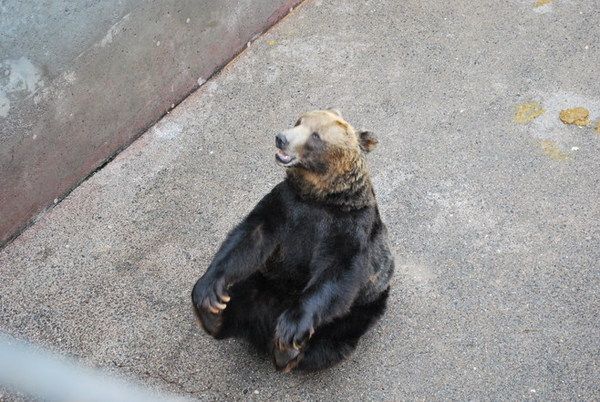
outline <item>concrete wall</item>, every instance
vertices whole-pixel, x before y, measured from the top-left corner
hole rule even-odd
[[[0,0],[0,247],[55,201],[60,198],[155,121],[244,48],[247,42],[273,24],[301,0],[171,0],[155,1],[127,0],[117,1],[61,0],[26,2],[19,0]]]

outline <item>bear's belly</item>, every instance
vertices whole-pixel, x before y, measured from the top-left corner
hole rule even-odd
[[[278,246],[262,267],[260,270],[263,275],[269,282],[270,287],[275,290],[292,295],[301,293],[307,284],[310,277],[309,259],[302,255],[301,250],[293,250],[287,249],[286,253],[284,246]]]
[[[271,288],[280,290],[282,293],[299,294],[303,291],[308,281],[307,268],[299,266],[289,266],[268,264],[260,271],[270,284]]]

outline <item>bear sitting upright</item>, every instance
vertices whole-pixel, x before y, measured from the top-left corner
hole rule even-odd
[[[229,233],[204,275],[195,284],[192,295],[195,312],[206,332],[218,339],[232,336],[245,338],[260,349],[273,355],[276,368],[286,372],[293,369],[316,370],[330,367],[350,355],[361,337],[385,311],[394,264],[387,238],[387,231],[380,217],[366,163],[365,156],[378,142],[371,132],[358,132],[334,110],[312,111],[300,117],[295,126],[276,136],[276,161],[287,169],[287,177],[262,199],[244,220]]]

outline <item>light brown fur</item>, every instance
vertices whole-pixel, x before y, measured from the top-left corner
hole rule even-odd
[[[370,179],[367,169],[365,153],[370,151],[376,145],[377,141],[373,136],[362,138],[360,133],[348,123],[336,112],[327,110],[310,112],[301,116],[296,126],[281,133],[291,142],[286,151],[295,156],[295,163],[288,167],[288,177],[296,186],[302,197],[336,204],[346,208],[356,208],[374,204],[375,200]],[[312,138],[312,134],[318,134],[319,140]]]
[[[315,111],[307,113],[300,117],[299,121],[301,126],[305,126],[311,133],[316,132],[320,135],[322,140],[334,145],[346,148],[359,149],[358,137],[355,129],[337,114],[328,110],[323,111]]]

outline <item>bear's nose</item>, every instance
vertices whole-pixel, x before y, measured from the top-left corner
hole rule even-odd
[[[281,133],[276,136],[276,147],[280,149],[284,149],[288,144],[286,137],[282,134]]]

